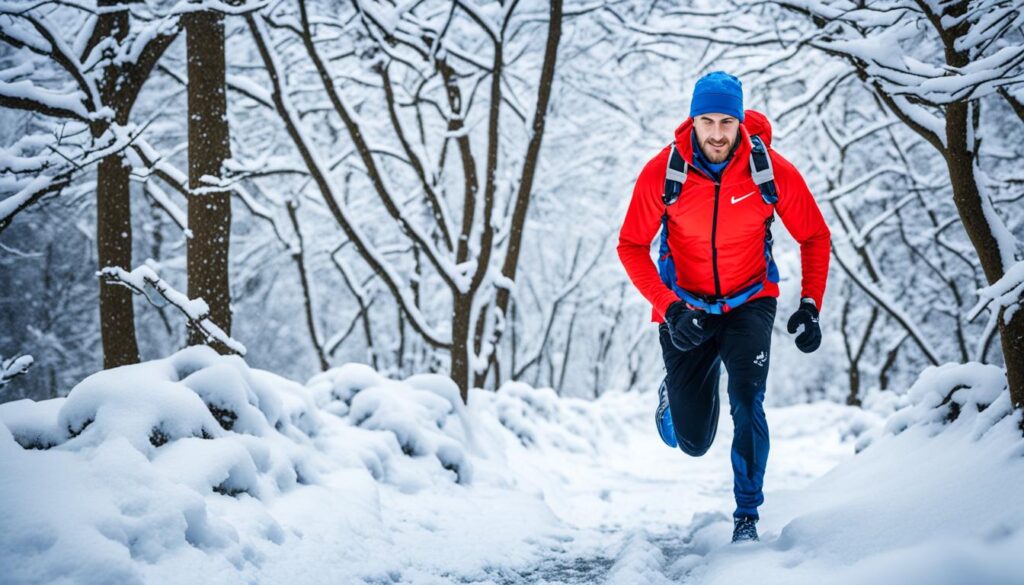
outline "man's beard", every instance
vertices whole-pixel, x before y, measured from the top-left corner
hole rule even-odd
[[[715,144],[709,139],[702,141],[701,150],[708,161],[714,164],[722,163],[728,159],[732,149],[733,143],[728,141],[721,143]],[[717,150],[713,147],[722,147]]]

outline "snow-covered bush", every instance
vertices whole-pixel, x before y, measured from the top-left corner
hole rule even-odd
[[[57,424],[57,416],[65,401],[64,397],[37,402],[26,399],[11,402],[0,405],[0,422],[4,423],[12,435],[12,439],[26,449],[48,449],[56,445],[64,440],[66,433],[62,433]]]
[[[353,397],[362,390],[380,382],[385,379],[376,371],[365,364],[350,363],[342,366],[333,368],[316,375],[307,382],[307,386],[313,393],[317,406],[339,416],[347,415]]]
[[[1004,418],[1012,415],[1021,416],[1013,410],[1007,385],[1005,370],[997,366],[977,363],[948,363],[926,368],[907,392],[898,398],[899,409],[889,417],[885,425],[861,436],[857,444],[858,451],[867,447],[881,434],[897,435],[913,427],[927,427],[931,434],[941,433],[951,423],[956,426],[971,425],[973,437],[979,437]]]
[[[623,442],[626,431],[632,421],[624,415],[631,410],[618,409],[608,404],[622,400],[622,395],[613,393],[605,394],[597,401],[574,398],[561,398],[550,388],[534,388],[521,382],[506,382],[493,396],[493,409],[498,421],[516,437],[523,446],[545,449],[554,449],[578,453],[594,453],[599,446],[608,441]]]
[[[330,413],[346,417],[351,424],[362,429],[387,432],[393,436],[402,454],[412,457],[434,458],[442,468],[451,472],[459,483],[468,483],[472,477],[472,468],[467,456],[466,445],[471,439],[469,424],[458,388],[450,379],[439,375],[422,374],[413,376],[401,382],[388,379],[367,366],[359,364],[347,364],[315,376],[308,384],[320,406]]]
[[[24,400],[0,405],[0,517],[5,529],[0,541],[0,561],[12,582],[143,583],[137,562],[154,567],[164,559],[185,564],[215,550],[223,562],[237,568],[252,560],[252,544],[240,536],[237,522],[225,517],[224,506],[252,508],[251,502],[268,503],[317,478],[310,462],[313,441],[322,425],[308,390],[291,381],[251,369],[238,357],[221,356],[205,345],[184,349],[168,358],[100,372],[75,385],[67,397],[38,402]],[[284,536],[278,523],[264,513],[252,512],[250,521],[264,539],[279,542]]]
[[[211,490],[232,495],[244,492],[257,497],[270,491],[287,489],[310,478],[301,446],[309,444],[320,424],[312,401],[303,387],[279,377],[252,370],[238,356],[221,356],[205,345],[183,349],[169,358],[98,372],[75,386],[67,397],[37,403],[26,400],[0,405],[0,417],[21,447],[78,452],[122,439],[166,473],[202,493]]]
[[[451,379],[430,373],[393,381],[364,365],[348,364],[313,377],[305,387],[200,345],[184,349],[167,358],[100,372],[78,383],[65,398],[0,404],[0,563],[3,583],[68,583],[290,582],[295,568],[317,567],[316,582],[353,582],[383,557],[367,550],[397,545],[402,535],[384,531],[385,517],[403,514],[398,495],[417,501],[414,522],[427,522],[433,506],[443,508],[483,493],[486,502],[509,493],[530,516],[509,533],[518,543],[537,526],[557,523],[544,495],[564,477],[556,470],[575,461],[593,461],[605,447],[624,440],[644,403],[633,395],[607,393],[598,400],[560,399],[550,390],[510,384],[498,393],[474,389],[467,407]],[[290,568],[287,580],[264,573],[263,564]],[[486,520],[473,520],[463,530],[491,530]],[[321,556],[326,549],[344,561],[327,564]]]

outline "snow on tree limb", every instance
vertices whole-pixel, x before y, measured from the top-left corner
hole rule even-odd
[[[28,110],[54,117],[86,120],[89,116],[79,97],[39,87],[28,81],[21,81],[10,83],[0,81],[0,105],[6,108]]]
[[[151,304],[158,307],[163,306],[160,300],[154,298],[152,294],[158,295],[165,303],[173,306],[185,316],[188,326],[202,333],[207,341],[221,344],[232,352],[241,356],[246,355],[246,349],[243,344],[228,335],[209,318],[209,306],[202,298],[190,299],[184,294],[173,288],[165,281],[149,266],[141,266],[129,272],[119,267],[105,267],[96,274],[105,282],[129,287],[133,293],[144,295]]]
[[[991,285],[978,290],[979,300],[966,317],[971,321],[987,307],[995,313],[1005,309],[1003,318],[1005,322],[1009,322],[1015,312],[1019,310],[1024,296],[1024,260],[1017,262],[1008,269],[1002,278]]]
[[[26,374],[34,362],[34,358],[30,355],[16,355],[12,357],[5,359],[0,358],[0,389],[5,386],[16,377]]]
[[[977,177],[977,182],[984,217],[990,228],[994,239],[997,245],[1004,272],[1016,262],[1018,243],[1017,238],[1007,226],[994,207],[987,185],[990,181],[988,176],[976,159],[974,163],[974,171]]]
[[[60,142],[46,155],[32,157],[31,164],[39,166],[40,171],[30,178],[16,177],[22,173],[15,173],[15,178],[5,178],[0,184],[0,193],[11,192],[9,196],[0,201],[0,233],[9,226],[16,215],[43,197],[58,192],[70,183],[75,176],[84,169],[111,154],[123,151],[137,138],[137,133],[141,131],[133,126],[120,126],[112,125],[108,130],[97,142],[86,147],[84,151],[79,151],[79,145],[74,147],[74,154],[66,153],[59,148]],[[15,168],[22,164],[26,159],[0,150],[0,167]]]

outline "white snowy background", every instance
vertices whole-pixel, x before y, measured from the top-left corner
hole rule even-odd
[[[1024,585],[1024,422],[1009,393],[1003,336],[1024,295],[1024,5],[1006,0],[959,2],[752,0],[693,2],[484,0],[199,2],[0,1],[0,583],[612,583]],[[767,396],[771,444],[759,543],[730,545],[732,496],[727,408],[713,449],[697,460],[662,445],[652,424],[663,367],[649,305],[632,289],[614,251],[635,176],[686,116],[695,79],[722,68],[742,78],[747,107],[765,112],[773,125],[773,146],[802,171],[833,232],[831,270],[822,316],[823,344],[815,354],[800,354],[784,326],[800,295],[799,248],[777,223],[775,252],[783,277]],[[190,189],[185,14],[203,11],[224,13],[231,158],[199,189]],[[208,319],[206,301],[187,297],[188,210],[204,189],[231,192],[230,332]],[[131,266],[105,266],[98,259],[97,163],[114,156],[130,171],[131,225]],[[129,285],[141,363],[104,371],[98,289]],[[103,72],[139,66],[156,45],[161,51],[123,120],[118,85],[108,92]],[[517,224],[515,211],[529,166],[539,94],[551,90],[526,216]],[[480,379],[463,399],[451,375],[455,355]],[[241,355],[184,345],[189,325]],[[561,32],[549,85],[540,84],[553,21]],[[513,278],[503,265],[519,232],[522,248]],[[109,14],[125,14],[123,36],[101,31]],[[988,235],[980,246],[967,231],[970,224]],[[480,329],[456,330],[456,313]]]

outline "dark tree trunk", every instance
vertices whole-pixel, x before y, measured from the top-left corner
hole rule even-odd
[[[856,68],[859,78],[873,87],[877,95],[905,125],[923,138],[942,154],[945,160],[959,217],[977,255],[989,285],[1002,278],[1009,266],[1004,263],[997,238],[985,214],[984,194],[979,190],[974,166],[978,155],[978,133],[968,131],[976,128],[980,99],[971,99],[972,91],[957,101],[943,105],[945,142],[936,131],[902,108],[895,99],[869,71],[869,64],[854,53],[841,50],[825,49],[828,53],[841,56]],[[937,34],[942,44],[945,63],[951,70],[959,70],[972,64],[972,43],[966,41],[977,32],[971,29],[977,24],[968,14],[974,4],[969,2],[929,3],[920,1],[915,3]],[[1016,409],[1024,409],[1024,312],[1018,310],[1007,323],[1004,310],[999,312],[997,320],[1011,400]],[[997,90],[1010,105],[1018,117],[1024,121],[1024,105],[1005,89]],[[822,28],[829,24],[825,17],[812,17],[815,23]]]
[[[205,299],[209,307],[211,320],[230,335],[231,323],[229,273],[229,256],[231,217],[230,192],[213,188],[202,180],[204,176],[220,178],[223,162],[230,157],[230,149],[225,86],[225,64],[223,15],[214,11],[203,11],[189,14],[183,17],[187,37],[189,184],[188,224],[192,234],[187,247],[188,297]],[[203,335],[190,330],[188,344],[206,343]],[[226,348],[218,348],[223,353]]]
[[[972,142],[968,137],[977,135],[980,101],[961,100],[946,106],[945,117],[946,147],[943,151],[952,185],[954,201],[965,230],[977,254],[987,281],[991,284],[1002,278],[1009,266],[1004,264],[998,242],[984,212],[983,194],[979,191],[974,166],[979,146],[977,138]],[[1024,409],[1024,314],[1018,310],[1009,322],[1004,320],[1005,311],[1000,311],[997,320],[1011,400],[1017,409]],[[958,41],[970,35],[970,19],[964,18],[969,8],[968,2],[952,3],[939,14],[925,10],[943,42],[946,63],[952,67],[961,68],[971,64],[971,55],[958,47]],[[947,17],[950,24],[945,28]]]
[[[97,168],[97,257],[99,269],[114,266],[127,270],[132,270],[132,234],[129,175],[130,168],[120,154],[111,154],[100,161]],[[100,325],[105,369],[138,363],[140,358],[134,322],[133,295],[128,288],[100,281],[99,290]],[[133,98],[129,98],[130,92],[118,96],[118,88],[125,77],[124,70],[108,63],[99,89],[106,105],[114,106],[118,123],[122,123],[127,120]],[[90,45],[94,46],[103,38],[112,37],[121,42],[127,35],[130,27],[127,9],[107,12],[99,16]],[[92,131],[94,136],[100,136],[109,128],[106,123],[94,125]],[[101,1],[100,6],[112,8],[118,3]]]
[[[970,117],[969,102],[956,102],[946,107],[946,121],[947,147],[944,153],[953,190],[953,197],[963,226],[976,251],[987,281],[990,285],[1001,278],[1010,266],[1004,266],[998,243],[986,217],[974,170],[975,145],[968,142],[968,129],[974,122]],[[1011,399],[1016,408],[1024,408],[1024,312],[1018,310],[1009,322],[1005,321],[1003,311],[998,317],[998,327]]]
[[[473,341],[470,335],[471,323],[471,315],[472,295],[456,295],[453,302],[451,359],[450,372],[451,377],[458,386],[464,403],[468,402],[468,393],[471,382],[471,370],[469,360],[470,345]]]
[[[97,247],[99,268],[115,266],[128,270],[132,270],[132,234],[129,180],[130,168],[120,156],[114,155],[105,158],[99,163],[97,171]],[[101,283],[99,292],[101,337],[104,350],[104,368],[111,368],[140,362],[140,358],[135,330],[132,292],[126,287]]]
[[[533,185],[536,174],[552,90],[562,29],[563,13],[563,0],[553,0],[549,6],[549,25],[538,88],[538,94],[530,139],[525,156],[511,221],[507,248],[501,274],[514,281],[516,277],[518,264]],[[503,332],[496,330],[492,341],[494,348],[487,368],[477,374],[475,381],[480,386],[486,378],[488,369],[493,366],[497,356],[497,348]],[[510,290],[503,288],[496,293],[496,307],[501,314],[507,316],[511,297]]]
[[[852,302],[850,296],[852,292],[849,284],[845,288],[846,297],[844,300],[840,322],[840,332],[843,339],[845,352],[848,362],[848,394],[846,400],[847,405],[859,405],[860,374],[858,361],[854,358],[854,351],[850,334],[847,330]]]
[[[851,364],[849,371],[849,392],[846,398],[846,404],[852,406],[861,406],[861,399],[859,394],[860,390],[860,375],[859,366],[856,364]]]
[[[98,5],[102,8],[82,56],[84,63],[99,46],[105,52],[100,61],[103,73],[99,87],[103,105],[113,109],[116,124],[127,124],[131,110],[142,87],[159,58],[176,36],[175,30],[151,39],[135,60],[124,64],[114,63],[115,50],[101,42],[106,39],[114,39],[118,44],[127,38],[130,25],[128,4],[120,0],[99,0]],[[128,270],[132,270],[132,234],[129,180],[130,170],[120,153],[114,153],[101,160],[97,169],[97,239],[98,267],[116,266]],[[104,352],[104,368],[110,368],[136,363],[140,360],[136,335],[131,291],[125,287],[101,282],[99,292],[101,338]],[[91,130],[93,136],[100,137],[109,129],[108,122],[93,122]]]

